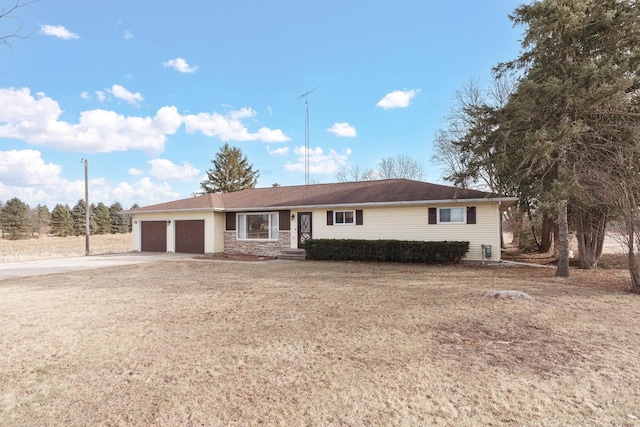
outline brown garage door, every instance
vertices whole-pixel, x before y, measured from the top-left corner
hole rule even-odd
[[[166,252],[166,228],[167,226],[166,221],[141,221],[141,250],[151,252]]]
[[[204,254],[204,220],[184,220],[175,222],[175,253],[193,253]]]

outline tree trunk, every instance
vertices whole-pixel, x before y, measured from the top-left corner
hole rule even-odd
[[[559,236],[558,241],[558,263],[555,275],[557,277],[569,277],[569,255],[568,208],[567,210],[568,200],[559,200],[557,208],[557,219]]]
[[[602,253],[607,220],[607,207],[593,207],[586,209],[578,209],[576,225],[576,233],[578,245],[579,257],[579,268],[584,269],[590,269],[597,266],[597,262]]]
[[[541,229],[541,238],[539,251],[542,253],[547,253],[550,251],[553,239],[553,235],[555,222],[551,216],[547,213],[543,214],[543,219]]]
[[[631,291],[635,293],[640,294],[640,265],[637,260],[634,247],[635,241],[635,226],[631,223],[627,223],[627,234],[628,238],[627,242],[628,250],[628,266],[630,274],[631,282]]]

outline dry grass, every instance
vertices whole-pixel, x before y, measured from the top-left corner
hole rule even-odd
[[[434,267],[415,265],[304,262],[235,263],[211,261],[173,261],[0,282],[0,424],[15,426],[50,425],[433,425],[638,425],[640,416],[640,331],[637,326],[640,298],[622,291],[628,279],[625,271],[572,271],[571,279],[554,279],[552,269],[486,267]],[[528,291],[533,301],[485,298],[483,291],[497,288]]]
[[[73,236],[69,237],[43,237],[39,239],[13,240],[0,240],[0,263],[27,261],[32,260],[50,258],[59,258],[85,255],[85,236]],[[115,234],[111,235],[100,235],[90,236],[90,250],[91,254],[101,254],[130,252],[132,249],[132,241],[131,234]]]

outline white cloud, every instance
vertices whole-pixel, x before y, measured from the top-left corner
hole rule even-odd
[[[115,83],[110,90],[108,89],[107,91],[113,94],[114,97],[121,99],[127,102],[132,105],[137,106],[140,102],[144,100],[143,96],[139,92],[133,93],[128,90],[122,86]]]
[[[145,173],[141,170],[136,168],[130,168],[128,172],[129,175],[136,176],[141,176]]]
[[[178,165],[167,159],[155,159],[148,162],[151,166],[150,175],[164,181],[176,180],[183,181],[194,181],[197,177],[200,171],[194,167],[189,163],[185,161]]]
[[[132,39],[134,36],[131,30],[126,30],[123,37],[126,40]]]
[[[273,149],[269,146],[266,147],[268,153],[271,155],[283,156],[289,153],[289,147],[284,147]]]
[[[57,37],[64,40],[79,39],[80,37],[76,34],[67,30],[64,26],[58,25],[41,25],[41,34]]]
[[[40,145],[64,151],[79,151],[85,153],[120,151],[138,149],[157,154],[163,151],[168,135],[176,133],[182,122],[182,117],[174,106],[160,108],[154,117],[124,116],[115,112],[101,109],[82,112],[77,125],[58,120],[62,112],[57,102],[43,94],[32,96],[28,88],[16,89],[12,88],[4,89],[0,88],[0,138],[18,139],[33,145]]]
[[[255,116],[256,112],[250,108],[242,108],[242,109],[229,112],[225,114],[213,113],[200,113],[196,115],[188,115],[184,117],[187,132],[191,133],[199,131],[208,136],[217,137],[223,141],[251,141],[274,142],[287,142],[290,138],[285,135],[280,129],[271,129],[263,127],[253,133],[249,132],[242,120],[247,118],[251,118]]]
[[[165,62],[162,65],[166,68],[172,68],[182,73],[194,73],[198,70],[198,66],[190,66],[185,59],[181,58],[182,57],[178,57]]]
[[[400,108],[404,108],[409,106],[412,99],[420,93],[420,89],[414,89],[410,90],[401,91],[397,90],[389,93],[382,98],[376,105],[381,108],[385,109]]]
[[[38,204],[47,205],[51,211],[57,203],[74,205],[80,200],[84,198],[84,180],[69,181],[61,176],[62,172],[62,166],[44,160],[40,151],[34,150],[12,150],[8,151],[0,151],[0,200],[5,201],[17,196],[22,201],[34,207]],[[129,207],[134,203],[145,205],[178,198],[179,194],[173,191],[168,183],[156,183],[147,178],[143,178],[134,183],[121,182],[116,185],[102,177],[92,177],[89,181],[89,199],[92,204],[102,202],[108,205],[118,200],[124,207]],[[78,171],[82,171],[82,164],[77,162]],[[189,166],[182,169],[189,170]]]
[[[312,174],[319,174],[324,175],[333,174],[337,172],[339,168],[345,165],[352,151],[351,149],[345,149],[342,154],[330,149],[328,154],[324,154],[323,148],[318,147],[309,149],[309,172]],[[305,156],[306,150],[304,146],[294,148],[294,152],[298,157],[298,161],[294,163],[288,161],[285,166],[285,170],[295,172],[305,172]]]
[[[355,127],[354,127],[348,123],[345,122],[341,123],[336,123],[326,130],[337,136],[342,137],[356,137],[357,133]]]
[[[95,93],[99,101],[101,102],[105,101],[106,97],[106,96],[105,92],[101,91],[96,91]]]
[[[81,98],[85,100],[90,100],[91,98],[88,92],[87,91],[83,91],[80,95]]]
[[[64,203],[75,204],[79,198],[84,197],[84,183],[80,181],[71,182],[61,177],[62,166],[52,163],[48,163],[43,159],[40,151],[34,150],[13,150],[0,153],[0,200],[6,200],[16,197],[33,207],[39,204],[47,205],[51,209],[58,203]],[[82,167],[78,162],[78,168]]]
[[[34,185],[47,185],[58,180],[62,167],[52,163],[45,163],[41,156],[41,152],[36,150],[12,150],[10,151],[0,151],[0,182],[11,186]]]
[[[134,203],[138,203],[141,206],[177,199],[180,195],[176,192],[172,191],[171,186],[167,183],[157,184],[152,182],[149,178],[145,177],[134,183],[121,182],[116,185],[111,192],[113,199],[121,202],[125,206],[130,206]]]

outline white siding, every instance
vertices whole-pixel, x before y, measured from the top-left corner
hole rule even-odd
[[[224,212],[215,212],[213,224],[214,224],[213,237],[213,252],[224,252],[224,234],[226,227],[226,216]]]
[[[315,239],[361,239],[372,240],[383,239],[433,241],[470,241],[470,247],[466,259],[477,261],[482,259],[481,244],[491,245],[492,253],[490,261],[500,261],[500,216],[497,202],[471,205],[476,207],[476,224],[428,224],[428,206],[363,208],[363,225],[326,225],[327,211],[333,209],[317,209],[311,210],[313,214],[312,223],[312,234]],[[292,247],[297,247],[297,223],[292,222]],[[455,204],[440,205],[436,207],[461,207],[466,205],[459,203]],[[341,208],[336,210],[354,210],[357,208]]]
[[[218,247],[223,246],[218,252],[222,252],[224,243],[224,213],[215,213],[210,211],[200,212],[193,212],[148,213],[133,214],[132,219],[133,251],[141,251],[141,221],[165,221],[170,219],[171,223],[167,225],[167,252],[175,252],[175,221],[186,220],[204,220],[204,232],[205,236],[204,241],[204,246],[205,253],[214,253]],[[218,227],[219,221],[222,221],[222,225]],[[217,215],[221,216],[222,220],[218,219]]]

